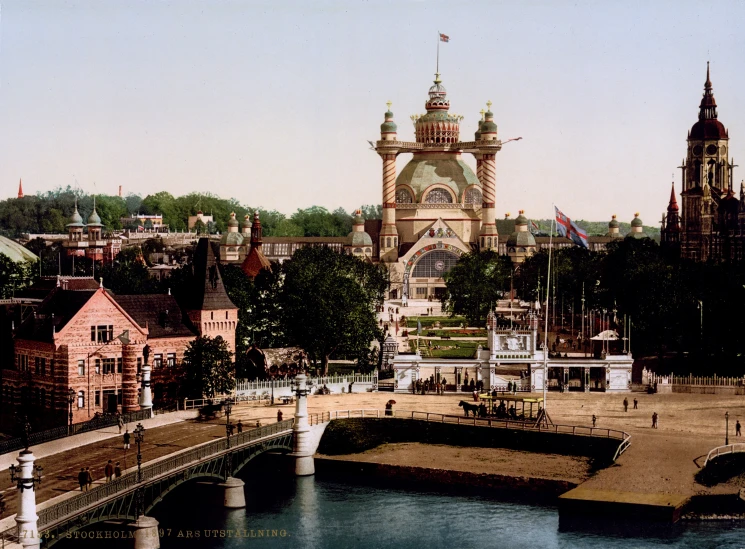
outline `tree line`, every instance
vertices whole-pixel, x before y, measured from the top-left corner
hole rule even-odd
[[[171,231],[186,231],[189,216],[201,211],[214,217],[214,223],[207,228],[212,232],[225,232],[231,212],[235,212],[239,220],[259,209],[265,236],[346,236],[352,229],[352,215],[341,207],[333,211],[317,206],[298,210],[289,216],[277,211],[241,205],[236,199],[224,199],[209,193],[205,194],[191,193],[177,198],[167,192],[159,192],[143,197],[132,193],[125,197],[97,194],[95,200],[96,209],[106,230],[116,230],[135,227],[135,223],[126,224],[121,221],[134,214],[163,215],[163,221]],[[11,237],[18,237],[23,233],[65,233],[76,203],[85,224],[93,208],[94,196],[68,186],[33,195],[27,195],[22,198],[11,198],[0,201],[0,232]],[[362,206],[363,216],[367,219],[381,219],[383,209],[378,205]]]

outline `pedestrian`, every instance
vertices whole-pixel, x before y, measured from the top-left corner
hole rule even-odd
[[[652,428],[658,428],[658,415],[655,411],[652,415]]]
[[[736,436],[741,436],[741,425],[738,419],[736,422]]]
[[[242,433],[243,431],[243,425],[241,420],[239,419],[237,423],[237,430],[238,434]]]
[[[123,419],[120,414],[117,414],[117,421],[119,432],[120,435],[124,424]]]
[[[114,474],[115,478],[118,478],[122,476],[122,468],[121,470],[120,462],[117,461],[114,468]]]
[[[624,411],[627,412],[628,408],[628,399],[626,398],[625,397],[623,401]]]
[[[277,413],[277,422],[281,422],[283,419],[283,414],[281,410],[278,410]]]
[[[228,436],[233,436],[234,431],[235,427],[231,422],[227,427],[228,432]]]
[[[256,429],[261,428],[261,424],[260,420],[257,419],[256,424]]]
[[[592,417],[592,426],[595,427],[596,427],[596,423],[597,419],[596,415],[593,414]]]
[[[130,447],[130,442],[131,436],[127,428],[123,436],[124,450],[128,450]]]
[[[633,409],[638,409],[638,400],[635,398],[634,397],[633,404]]]
[[[80,487],[81,492],[85,490],[83,489],[87,486],[88,478],[84,468],[81,468],[79,473],[78,476],[78,480]]]
[[[93,479],[89,467],[86,467],[85,472],[86,474],[87,486],[86,490],[89,490],[93,483]]]
[[[109,482],[111,481],[114,473],[114,467],[111,460],[109,460],[106,465],[105,468],[105,473],[106,481]]]

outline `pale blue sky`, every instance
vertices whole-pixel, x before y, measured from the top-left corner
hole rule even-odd
[[[720,119],[730,131],[732,155],[745,166],[745,2],[733,1],[531,1],[527,2],[381,1],[256,2],[246,1],[50,1],[0,0],[0,195],[14,196],[20,176],[27,194],[77,182],[83,190],[115,194],[120,184],[126,193],[207,191],[251,205],[291,212],[312,205],[348,209],[381,201],[381,162],[365,140],[377,140],[387,100],[392,100],[401,139],[414,140],[410,115],[422,112],[435,67],[436,31],[447,33],[452,41],[441,46],[440,69],[454,112],[465,116],[460,138],[471,140],[480,108],[491,98],[501,139],[522,136],[524,140],[506,145],[497,158],[497,215],[524,209],[529,217],[550,217],[553,202],[571,217],[604,220],[614,213],[626,222],[639,210],[646,224],[656,224],[667,204],[672,173],[680,190],[679,169],[688,129],[696,120],[709,58]],[[745,167],[734,171],[737,184],[745,177]],[[399,172],[410,157],[402,154],[398,161]]]

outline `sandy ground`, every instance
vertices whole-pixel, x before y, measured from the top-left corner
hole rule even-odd
[[[386,444],[359,454],[336,456],[323,456],[324,458],[418,467],[462,471],[478,474],[496,474],[520,477],[535,477],[564,480],[579,484],[590,477],[590,466],[588,458],[547,454],[528,453],[506,449],[455,447],[443,445],[429,445],[417,443],[401,443],[397,444]]]

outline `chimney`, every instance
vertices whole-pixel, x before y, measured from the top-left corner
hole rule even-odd
[[[119,185],[119,189],[118,196],[121,197],[122,197],[122,185]]]

